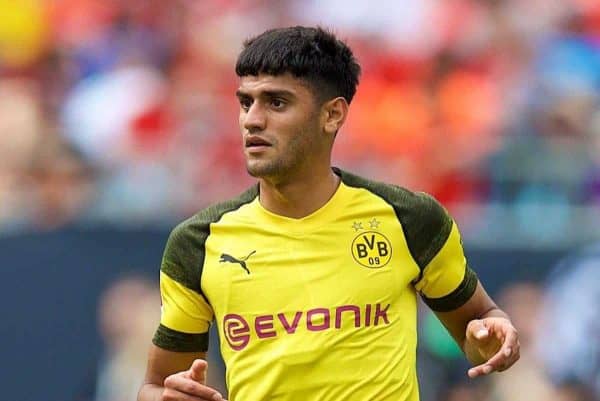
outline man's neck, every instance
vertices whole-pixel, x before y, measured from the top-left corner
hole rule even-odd
[[[276,183],[267,179],[259,179],[260,191],[260,202],[263,207],[269,211],[282,216],[293,218],[299,218],[306,217],[322,207],[329,201],[336,191],[339,185],[340,179],[328,166],[326,169],[314,170],[309,174],[283,182]]]

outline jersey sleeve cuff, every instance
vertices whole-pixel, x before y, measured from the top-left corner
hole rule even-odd
[[[429,298],[422,294],[422,299],[433,311],[440,312],[448,312],[457,309],[466,303],[473,295],[476,289],[478,281],[478,278],[475,272],[467,266],[464,278],[458,287],[448,295],[440,298]]]
[[[170,351],[181,352],[206,352],[208,349],[208,344],[209,336],[208,332],[196,334],[179,332],[160,324],[153,338],[153,343],[159,347]]]

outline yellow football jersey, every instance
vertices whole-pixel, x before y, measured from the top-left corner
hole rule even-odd
[[[467,267],[457,227],[441,206],[430,196],[390,185],[373,182],[334,168],[342,181],[333,196],[322,208],[301,219],[288,218],[269,212],[260,205],[257,186],[237,198],[206,209],[176,227],[168,240],[161,269],[162,319],[154,339],[156,346],[175,351],[207,351],[209,325],[214,321],[218,326],[221,352],[227,367],[227,383],[231,401],[281,400],[358,401],[417,401],[419,397],[416,370],[417,316],[417,292],[433,310],[446,311],[460,307],[473,295],[477,282],[476,275]]]

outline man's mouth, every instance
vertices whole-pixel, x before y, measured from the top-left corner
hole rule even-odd
[[[272,146],[272,144],[260,136],[252,135],[245,138],[245,147],[248,148],[261,148],[268,147]]]

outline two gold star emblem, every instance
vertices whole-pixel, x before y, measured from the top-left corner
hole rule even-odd
[[[371,219],[373,220],[368,221],[368,223],[370,227],[370,229],[378,229],[378,228],[381,223],[375,218]],[[362,225],[364,223],[360,222],[354,222],[352,226],[356,233],[357,232],[364,229]]]

